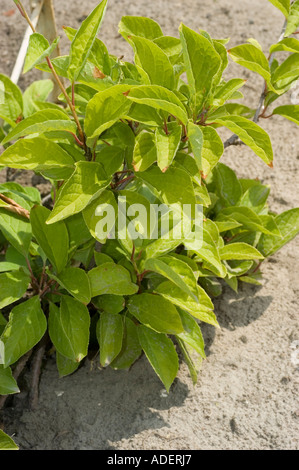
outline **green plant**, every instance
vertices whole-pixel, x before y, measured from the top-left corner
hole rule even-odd
[[[2,144],[6,147],[0,158],[2,167],[31,170],[42,175],[52,183],[53,210],[43,207],[38,190],[9,182],[0,185],[0,273],[1,342],[4,352],[4,363],[0,368],[0,393],[4,395],[19,390],[10,368],[20,360],[26,361],[34,348],[36,371],[50,339],[55,348],[59,375],[64,376],[75,371],[90,347],[100,347],[100,365],[118,369],[129,368],[144,352],[168,391],[178,371],[178,356],[172,338],[186,359],[194,384],[205,352],[199,321],[218,326],[210,296],[220,295],[223,281],[237,292],[239,282],[259,283],[261,262],[293,238],[299,232],[299,208],[277,215],[271,212],[267,204],[270,188],[253,179],[238,179],[234,171],[219,161],[226,146],[244,143],[271,168],[273,153],[269,136],[257,123],[259,119],[271,117],[267,109],[299,79],[299,40],[290,36],[298,28],[298,2],[272,1],[288,18],[280,41],[271,47],[268,60],[256,39],[228,51],[233,60],[262,76],[265,82],[258,109],[251,109],[233,100],[241,99],[244,80],[237,78],[226,81],[222,76],[228,65],[227,39],[212,39],[206,31],[195,32],[181,24],[180,38],[164,36],[159,25],[149,18],[123,17],[118,30],[134,49],[135,63],[129,63],[109,54],[103,42],[96,37],[106,8],[107,0],[103,0],[77,31],[68,27],[63,29],[71,42],[70,55],[49,59],[58,39],[51,46],[43,36],[34,31],[31,37],[25,63],[25,71],[35,68],[51,73],[61,89],[61,106],[46,101],[52,86],[50,79],[36,82],[23,93],[6,76],[1,76],[3,102],[0,106],[0,116],[5,122],[2,129]],[[144,234],[135,240],[131,236],[115,239],[97,236],[99,224],[105,225],[102,211],[109,205],[117,211],[120,198],[126,196],[126,222],[132,226],[136,220],[133,203],[148,208],[152,204],[201,206],[203,211],[202,239],[166,236],[152,239],[146,225]],[[299,105],[275,107],[271,115],[281,115],[299,124]],[[225,126],[235,134],[224,145],[216,129]],[[280,64],[274,56],[278,50],[291,52]],[[170,219],[169,234],[174,234],[175,216]],[[15,1],[24,17],[28,18],[20,1]],[[65,89],[64,80],[71,84]],[[36,379],[33,402],[36,398]],[[118,212],[118,223],[123,214]],[[181,78],[184,72],[188,81]]]

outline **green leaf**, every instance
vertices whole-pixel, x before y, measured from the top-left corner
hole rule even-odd
[[[219,326],[214,313],[213,312],[213,305],[210,299],[204,290],[198,285],[198,294],[199,302],[195,301],[193,297],[189,296],[174,284],[169,281],[164,281],[154,290],[159,294],[173,304],[188,312],[194,317],[204,322],[208,323],[217,327]]]
[[[123,321],[123,317],[119,315],[115,315],[103,312],[100,316],[97,326],[97,336],[100,347],[100,362],[101,366],[106,367],[113,361],[120,352],[122,347],[123,336],[124,330]]]
[[[66,153],[58,144],[40,137],[37,137],[32,139],[23,139],[18,141],[3,152],[0,158],[0,165],[7,166],[13,168],[31,170],[38,172],[42,172],[46,170],[61,169],[64,175],[69,175],[69,169],[72,169],[74,165],[74,161],[71,156]]]
[[[229,207],[221,210],[216,219],[221,221],[227,218],[235,220],[240,223],[246,228],[252,231],[260,232],[272,236],[277,234],[267,228],[267,224],[265,225],[262,220],[253,210],[248,207],[240,206],[232,206],[234,207]]]
[[[49,325],[49,333],[51,340],[58,352],[67,358],[76,362],[80,362],[87,354],[89,339],[90,316],[87,307],[80,302],[68,296],[62,296],[61,298],[60,309],[54,304],[50,302]]]
[[[264,161],[270,166],[273,159],[273,152],[271,143],[268,133],[255,123],[241,116],[232,115],[230,116],[224,116],[221,118],[215,119],[215,122],[222,125],[226,127],[233,132],[247,145]]]
[[[99,31],[105,12],[107,4],[107,0],[103,0],[82,23],[80,27],[76,33],[71,45],[70,54],[70,61],[68,71],[68,76],[71,81],[76,81],[88,58],[93,46],[96,37]]]
[[[114,262],[112,258],[104,253],[98,252],[95,251],[94,254],[95,262],[97,266],[101,266],[99,265],[109,262]]]
[[[177,338],[178,343],[182,353],[185,361],[187,364],[193,384],[196,385],[198,378],[198,374],[201,368],[202,360],[202,359],[201,355],[192,348],[187,342],[183,341],[179,338]]]
[[[17,124],[9,134],[3,140],[1,144],[3,145],[7,143],[20,137],[25,136],[32,134],[43,134],[44,132],[57,131],[64,131],[76,133],[76,124],[69,119],[68,115],[64,111],[60,111],[52,109],[46,109],[35,113],[26,119]]]
[[[200,109],[208,96],[213,85],[214,79],[221,66],[221,58],[210,40],[198,33],[181,24],[179,29],[181,40],[183,47],[183,54],[188,82],[191,89],[192,95],[196,95],[195,102],[196,109]]]
[[[13,83],[7,76],[0,74],[0,118],[9,123],[13,128],[16,124],[16,120],[22,115],[23,107],[23,100],[22,93],[18,86]]]
[[[17,271],[13,271],[0,274],[0,283],[1,287],[0,294],[0,309],[4,308],[5,306],[9,305],[23,297],[29,285],[30,281],[30,277],[25,273],[21,270]]]
[[[148,293],[144,293],[131,297],[127,306],[130,313],[140,322],[150,328],[158,332],[172,334],[177,334],[183,331],[183,329],[179,314],[172,303],[162,297]]]
[[[199,127],[199,126],[195,125],[193,122],[189,121],[188,126],[187,136],[188,136],[190,144],[197,166],[199,170],[202,170],[202,156],[203,142],[204,136],[203,138],[203,133]]]
[[[131,107],[131,102],[124,94],[130,90],[131,86],[129,85],[122,84],[120,85],[116,85],[98,93],[90,100],[87,106],[84,127],[86,135],[91,139],[96,137],[110,127],[122,117],[124,117]]]
[[[202,259],[208,264],[208,269],[212,270],[218,276],[223,278],[226,274],[226,270],[221,261],[218,249],[215,244],[211,236],[208,231],[203,228],[203,240],[194,239],[196,240],[185,240],[184,244],[187,250],[190,250],[194,252]]]
[[[245,243],[230,243],[221,248],[220,249],[220,256],[222,260],[247,260],[264,259],[263,255],[254,247]]]
[[[153,40],[164,35],[161,28],[157,22],[151,19],[146,17],[132,16],[123,16],[119,24],[119,31],[126,40],[128,39],[128,36],[137,36],[146,38],[149,40]]]
[[[138,336],[138,327],[134,323],[134,322],[127,317],[125,317],[124,322],[124,334],[123,339],[122,348],[119,354],[110,365],[114,369],[128,369],[139,357],[142,351],[139,341]]]
[[[18,446],[15,443],[11,438],[0,429],[0,450],[19,450]]]
[[[71,267],[64,269],[59,275],[55,276],[49,273],[50,278],[54,279],[65,289],[74,297],[81,302],[87,305],[91,299],[91,290],[90,286],[89,279],[85,271],[79,268]]]
[[[278,43],[271,46],[270,51],[271,54],[278,51],[287,51],[292,52],[299,53],[299,42],[297,39],[293,38],[285,38]]]
[[[157,152],[155,138],[155,134],[148,132],[144,131],[139,134],[136,138],[133,154],[133,161],[132,163],[135,171],[144,171],[152,165],[157,159]]]
[[[196,320],[188,313],[180,309],[179,308],[179,312],[183,326],[184,331],[176,336],[196,350],[205,360],[206,356],[204,350],[204,340],[199,326]]]
[[[274,115],[280,115],[294,122],[298,125],[299,125],[299,105],[286,105],[275,108],[273,112]]]
[[[174,72],[173,67],[167,56],[160,47],[148,39],[136,36],[130,36],[130,43],[133,43],[135,54],[135,62],[145,71],[149,78],[152,85],[158,85],[173,90],[175,83]]]
[[[20,215],[9,212],[3,208],[0,208],[0,228],[5,237],[13,247],[25,256],[29,253],[28,252],[32,236],[31,230],[31,226],[29,220]],[[12,199],[25,209],[30,210],[30,207],[25,200],[21,197],[13,193],[5,192],[6,196]]]
[[[13,377],[11,369],[8,366],[5,370],[3,366],[4,365],[0,365],[0,395],[5,395],[19,393],[20,391],[18,387],[17,383]]]
[[[282,12],[286,18],[288,18],[290,7],[290,0],[269,0],[272,4]]]
[[[164,173],[168,168],[171,164],[175,156],[180,144],[181,138],[181,126],[176,123],[170,123],[174,125],[168,125],[168,129],[167,134],[161,128],[157,128],[155,132],[155,139],[157,155],[157,160],[158,166],[161,170]]]
[[[47,257],[54,266],[57,272],[59,274],[66,265],[68,260],[69,238],[67,229],[63,221],[58,222],[53,225],[47,225],[46,222],[51,212],[46,208],[42,206],[36,206],[31,210],[30,221],[31,221],[33,234],[39,244],[45,253]]]
[[[186,293],[191,296],[197,300],[197,286],[196,279],[191,268],[184,262],[178,259],[174,258],[170,256],[164,256],[166,257],[147,259],[144,265],[145,270],[153,271],[165,277],[171,281],[175,284]]]
[[[35,346],[41,339],[46,331],[47,325],[46,318],[40,306],[40,300],[38,296],[35,296],[15,307],[13,309],[10,314],[9,319],[4,331],[1,336],[1,340],[4,345],[4,367],[7,367],[15,362]]]
[[[111,230],[113,230],[115,223],[115,219],[117,212],[118,208],[113,192],[108,190],[104,190],[98,197],[83,210],[83,216],[86,224],[92,236],[96,239],[102,243],[105,243],[107,237]],[[99,231],[105,227],[107,221],[107,235],[105,240],[98,238],[100,234]],[[107,213],[108,221],[106,217],[101,216],[106,213],[108,208],[112,207],[114,210],[114,214],[111,215],[112,221],[109,216],[110,214]],[[112,226],[108,225],[112,222]]]
[[[291,240],[298,234],[299,230],[299,209],[295,208],[284,212],[274,218],[275,222],[281,234],[281,238],[275,237],[268,235],[263,234],[257,246],[258,250],[266,257],[270,256]]]
[[[258,214],[264,207],[268,198],[270,192],[270,188],[263,185],[260,184],[249,187],[240,199],[239,204],[240,206],[252,208]]]
[[[60,378],[71,374],[77,370],[79,366],[79,363],[71,360],[61,354],[57,351],[56,352],[56,363]]]
[[[54,208],[47,221],[47,224],[51,224],[55,223],[80,212],[93,200],[99,196],[99,195],[110,182],[105,172],[100,164],[96,162],[86,162],[82,161],[75,164],[75,171],[71,177],[62,187],[58,195]]]
[[[111,263],[105,263],[95,268],[88,272],[88,274],[91,286],[91,296],[93,297],[104,294],[125,295],[132,295],[138,291],[138,286],[132,283],[129,271],[128,271],[122,266]]]
[[[158,333],[144,326],[139,326],[137,330],[140,344],[147,358],[158,376],[163,383],[168,393],[170,388],[170,387],[177,374],[179,365],[178,358],[175,348],[171,340],[164,334]]]
[[[32,33],[29,38],[29,43],[25,60],[23,71],[24,75],[25,74],[37,65],[41,63],[45,58],[50,56],[57,46],[60,38],[56,38],[51,45],[51,47],[49,43],[45,37],[41,34],[37,33]]]
[[[289,13],[287,20],[287,25],[285,33],[285,37],[289,36],[295,32],[299,26],[299,0],[295,0],[291,5]]]
[[[115,315],[121,312],[125,307],[125,300],[123,296],[108,294],[104,294],[106,295],[101,295],[97,297],[93,298],[93,304],[100,310],[105,312],[109,314],[113,314]],[[107,258],[109,258],[108,255]]]
[[[272,77],[272,81],[274,86],[274,90],[277,94],[281,94],[288,90],[290,86],[294,81],[298,79],[299,75],[299,53],[294,53],[289,56],[281,65],[276,68],[274,72]]]
[[[217,193],[220,197],[227,205],[231,206],[236,205],[239,201],[242,195],[242,188],[234,171],[230,168],[222,163],[218,163],[214,170],[213,175],[215,184],[217,189]]]
[[[39,107],[40,103],[43,103],[50,106],[50,103],[46,104],[45,102],[51,92],[53,91],[54,85],[53,81],[49,79],[44,80],[38,80],[32,83],[25,91],[23,95],[24,108],[23,113],[25,119],[40,109]]]
[[[187,124],[188,118],[186,110],[184,106],[176,95],[171,91],[163,87],[156,85],[143,85],[136,87],[132,87],[127,97],[129,100],[139,104],[143,104],[152,107],[156,109],[165,111],[169,114],[176,116],[185,126]]]
[[[240,89],[244,85],[246,81],[242,79],[232,79],[227,82],[225,82],[218,87],[214,96],[213,105],[214,106],[223,106],[227,100],[232,99],[236,91]]]
[[[271,73],[268,60],[264,54],[259,48],[252,44],[242,44],[242,45],[231,48],[228,52],[234,61],[252,71],[257,73],[263,77],[269,85],[271,80]]]

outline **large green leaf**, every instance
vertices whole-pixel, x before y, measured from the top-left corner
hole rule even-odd
[[[105,189],[102,193],[83,210],[83,214],[85,222],[92,236],[99,241],[105,243],[107,237],[110,232],[115,226],[115,220],[118,208],[113,192]],[[104,239],[100,238],[100,232],[105,229],[105,225],[107,229],[107,233]],[[110,215],[108,212],[108,208],[112,210],[111,208],[113,208],[114,213]],[[103,215],[107,212],[108,221],[105,216],[103,219]],[[108,224],[112,224],[111,226]]]
[[[113,314],[115,315],[121,312],[125,307],[125,300],[123,296],[116,295],[110,294],[104,294],[93,298],[93,304],[100,310],[109,314]],[[103,254],[99,254],[104,257],[104,256],[109,259],[109,256]],[[106,262],[108,261],[104,261],[104,263]]]
[[[276,68],[274,72],[272,77],[272,81],[274,85],[276,93],[281,94],[288,90],[290,86],[294,81],[298,79],[299,75],[299,53],[294,53],[289,56],[281,65]]]
[[[51,170],[58,169],[62,171],[62,177],[64,173],[67,176],[74,165],[74,161],[72,157],[63,150],[58,144],[40,137],[29,139],[23,139],[18,141],[4,151],[0,157],[0,165],[11,167],[11,168],[31,170],[38,172],[42,172],[46,170]]]
[[[15,443],[12,438],[11,438],[0,429],[0,450],[19,450],[18,446]]]
[[[23,71],[24,75],[38,64],[42,62],[45,58],[51,55],[51,54],[57,46],[58,42],[59,42],[59,38],[55,39],[53,43],[50,45],[46,38],[42,34],[36,33],[32,33],[29,38],[29,43],[25,60]]]
[[[257,184],[252,186],[246,190],[239,201],[238,205],[251,208],[258,214],[264,207],[269,195],[270,191],[269,187],[261,184]]]
[[[107,0],[103,0],[82,23],[80,27],[76,33],[71,45],[70,54],[70,59],[68,71],[68,76],[71,81],[76,81],[85,64],[92,49],[96,37],[99,31],[105,12],[107,4]]]
[[[198,294],[199,302],[195,301],[193,297],[190,296],[183,291],[170,281],[164,281],[154,290],[170,302],[175,305],[188,312],[193,316],[198,319],[204,322],[211,324],[215,326],[219,326],[214,313],[213,312],[213,305],[210,299],[204,290],[198,285]]]
[[[234,171],[230,168],[222,163],[218,163],[214,170],[213,175],[214,181],[217,189],[217,193],[220,197],[227,205],[231,206],[236,205],[239,201],[242,195],[242,188]]]
[[[159,128],[156,129],[155,134],[155,139],[157,155],[157,162],[159,167],[163,173],[168,169],[172,162],[175,157],[177,151],[181,140],[181,127],[176,123],[170,123],[174,125],[169,125],[167,133],[163,130]]]
[[[33,234],[39,244],[50,261],[54,266],[58,274],[66,266],[68,259],[69,238],[67,229],[63,221],[58,222],[52,225],[47,225],[46,222],[51,212],[46,208],[42,206],[35,206],[31,212],[30,219],[31,221]]]
[[[128,369],[139,357],[142,351],[139,341],[138,336],[138,328],[133,321],[129,318],[125,316],[124,323],[124,334],[123,339],[122,348],[119,354],[110,365],[114,369]]]
[[[85,304],[89,303],[91,299],[91,290],[90,286],[89,279],[85,271],[79,268],[70,267],[64,269],[59,275],[55,276],[49,273],[49,276],[54,279],[65,289],[74,297],[81,302]]]
[[[188,82],[194,98],[196,94],[195,103],[196,108],[200,109],[205,100],[209,94],[213,85],[214,77],[217,73],[221,65],[221,60],[220,56],[209,39],[181,24],[180,31],[181,40],[183,47],[183,52],[184,60]]]
[[[17,271],[14,271],[2,273],[0,275],[0,309],[4,308],[5,306],[9,305],[18,300],[25,294],[29,285],[30,281],[29,275],[25,273],[21,270]]]
[[[245,243],[230,243],[221,248],[220,249],[220,256],[222,260],[249,260],[262,259],[264,258],[258,250],[252,246]]]
[[[51,340],[58,352],[67,358],[73,361],[80,362],[87,354],[89,339],[90,316],[87,307],[77,300],[67,296],[62,296],[61,298],[60,309],[54,304],[50,302],[49,327],[49,333]]]
[[[145,17],[133,16],[123,16],[119,24],[119,31],[125,39],[128,39],[128,36],[138,36],[146,38],[149,40],[153,40],[164,35],[158,23],[150,18]]]
[[[0,367],[0,395],[4,395],[13,394],[20,392],[17,383],[13,377],[11,369],[9,367],[5,368],[1,364]]]
[[[56,110],[52,109],[46,109],[35,113],[26,119],[17,124],[9,134],[3,139],[2,144],[3,145],[7,143],[20,137],[26,136],[32,134],[43,134],[44,132],[57,131],[64,131],[76,133],[76,124],[70,120],[67,114],[63,111]]]
[[[132,87],[127,96],[128,99],[136,103],[146,105],[152,107],[156,109],[165,111],[169,114],[173,115],[179,119],[183,124],[187,125],[188,118],[186,110],[184,106],[176,95],[171,91],[161,86],[155,85],[142,85],[137,87]]]
[[[128,112],[131,106],[131,101],[127,99],[124,93],[126,93],[130,90],[131,86],[122,84],[120,85],[116,85],[98,93],[90,100],[87,106],[84,127],[87,136],[91,138],[96,137],[110,127]]]
[[[148,132],[144,131],[139,134],[136,138],[133,154],[133,161],[132,163],[135,171],[144,171],[152,165],[157,159],[157,151],[155,139],[155,134]]]
[[[16,120],[22,115],[23,107],[23,100],[21,91],[18,86],[13,83],[7,76],[0,74],[0,117],[7,122],[13,127],[16,125]]]
[[[270,256],[291,240],[298,234],[299,230],[299,209],[295,208],[284,212],[274,218],[275,222],[281,234],[281,238],[276,237],[272,237],[269,235],[263,234],[261,237],[257,246],[258,249],[265,257]]]
[[[38,296],[35,296],[13,308],[10,314],[9,319],[4,331],[1,336],[1,340],[4,346],[4,366],[7,367],[17,361],[22,356],[36,345],[41,339],[46,331],[47,325],[46,318],[40,306],[40,300]]]
[[[172,334],[177,334],[183,331],[183,329],[179,314],[172,303],[162,297],[148,293],[144,293],[131,297],[127,306],[130,313],[139,321],[143,324],[153,329],[158,332]]]
[[[55,223],[80,212],[94,199],[98,197],[100,193],[110,182],[105,172],[100,164],[96,162],[86,162],[82,161],[75,164],[75,171],[71,177],[62,187],[58,195],[54,208],[47,221],[48,224]]]
[[[294,122],[298,125],[299,125],[299,105],[283,105],[285,106],[280,106],[274,109],[273,114],[276,115],[280,115]]]
[[[156,373],[163,383],[167,391],[169,391],[171,385],[177,374],[179,365],[176,351],[172,341],[164,334],[158,333],[144,326],[139,326],[137,330],[140,344],[146,356]]]
[[[132,295],[138,291],[138,286],[132,283],[129,271],[128,271],[123,267],[119,265],[112,263],[104,263],[88,272],[88,274],[91,286],[91,296],[93,297],[104,294],[125,295]]]
[[[252,44],[243,44],[232,48],[228,51],[231,57],[234,61],[252,71],[257,73],[263,77],[269,85],[271,78],[271,73],[269,63],[266,57],[261,49]]]
[[[105,367],[109,365],[116,357],[120,352],[122,347],[124,328],[123,321],[123,317],[117,314],[110,314],[103,311],[100,316],[97,326],[97,336],[100,347],[100,362],[101,366]]]
[[[269,165],[271,165],[273,158],[273,152],[271,143],[268,133],[255,123],[241,116],[232,115],[230,116],[224,116],[220,118],[215,119],[215,122],[222,125],[226,127],[239,136],[242,141],[247,145],[264,161]]]
[[[292,3],[287,20],[287,25],[285,33],[285,36],[289,36],[295,32],[299,26],[299,0],[297,0]]]
[[[173,67],[167,56],[160,47],[150,40],[148,39],[136,36],[130,36],[130,43],[133,43],[135,51],[135,61],[137,65],[141,66],[148,76],[152,85],[158,85],[173,90],[175,83],[174,72]]]

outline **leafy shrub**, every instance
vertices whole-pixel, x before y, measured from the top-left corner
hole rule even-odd
[[[95,342],[99,344],[101,366],[127,370],[143,352],[168,391],[177,374],[179,361],[173,341],[180,347],[195,384],[202,357],[206,356],[199,322],[218,326],[211,298],[220,294],[224,282],[236,291],[240,282],[259,284],[261,262],[293,238],[299,232],[299,209],[292,209],[276,216],[267,205],[270,188],[255,179],[239,179],[233,170],[219,161],[225,148],[230,145],[243,143],[272,168],[273,153],[269,135],[257,124],[258,118],[267,117],[268,107],[287,92],[299,76],[299,41],[290,35],[298,28],[298,0],[292,5],[285,36],[271,47],[268,60],[256,39],[228,50],[233,61],[264,77],[265,85],[258,109],[254,110],[234,101],[242,98],[243,79],[224,80],[223,73],[228,66],[227,40],[213,38],[205,31],[196,32],[181,24],[180,38],[164,36],[159,25],[149,18],[123,16],[118,30],[134,50],[135,62],[130,63],[109,54],[105,45],[97,36],[108,1],[103,0],[77,30],[68,27],[63,29],[71,42],[69,55],[49,59],[59,40],[51,44],[39,33],[32,34],[25,62],[25,72],[35,68],[53,74],[62,91],[60,105],[46,102],[53,85],[51,80],[35,81],[24,93],[5,76],[1,75],[3,101],[0,105],[0,115],[4,122],[1,132],[5,149],[0,158],[1,167],[30,170],[42,175],[52,183],[53,209],[45,208],[36,189],[9,182],[0,185],[0,273],[1,343],[5,362],[0,368],[0,393],[4,395],[17,392],[18,388],[10,367],[49,336],[55,349],[59,374],[64,376],[74,372]],[[129,237],[97,237],[97,225],[102,219],[102,210],[109,204],[114,208],[125,195],[128,209],[135,204],[200,205],[203,211],[202,240],[162,236],[153,240],[147,230],[136,240]],[[299,105],[274,107],[272,114],[284,116],[299,125]],[[217,130],[224,126],[235,134],[223,144]],[[288,18],[289,2],[272,1]],[[278,51],[289,51],[288,55],[280,64],[274,55]],[[127,224],[134,223],[136,212],[126,210]],[[27,17],[20,1],[15,1],[25,19]],[[65,89],[62,80],[70,80],[70,86]],[[172,218],[169,232],[173,232],[175,224]]]

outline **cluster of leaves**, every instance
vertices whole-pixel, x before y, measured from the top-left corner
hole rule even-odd
[[[157,23],[147,17],[122,17],[118,30],[135,51],[134,64],[110,55],[105,45],[97,36],[108,1],[103,0],[77,30],[68,27],[63,29],[71,42],[70,54],[50,60],[49,56],[56,46],[58,39],[51,44],[37,32],[32,33],[25,63],[25,72],[33,68],[52,73],[62,88],[61,105],[46,102],[53,85],[51,79],[34,82],[24,93],[5,76],[0,75],[0,116],[3,120],[1,167],[31,170],[42,175],[53,184],[53,210],[43,207],[37,189],[9,182],[0,185],[0,307],[5,314],[0,314],[1,344],[5,352],[4,364],[0,366],[0,394],[16,393],[18,389],[10,368],[48,333],[55,348],[59,375],[64,376],[75,371],[91,346],[99,345],[101,366],[127,370],[140,356],[143,351],[168,391],[177,374],[179,361],[173,339],[184,355],[194,382],[205,353],[200,321],[218,326],[210,296],[220,295],[223,281],[237,291],[239,282],[259,284],[261,260],[274,253],[299,232],[299,209],[293,209],[276,216],[266,205],[270,189],[256,180],[238,179],[233,170],[219,162],[225,147],[216,129],[223,126],[231,130],[267,164],[272,167],[273,153],[269,135],[252,118],[257,112],[235,101],[242,98],[243,79],[224,80],[223,74],[228,65],[228,53],[232,59],[265,79],[263,118],[271,104],[288,90],[299,77],[299,40],[289,36],[298,28],[299,2],[272,1],[288,18],[285,38],[271,47],[269,60],[255,39],[226,51],[227,40],[212,39],[206,31],[196,32],[181,24],[180,38],[165,36]],[[126,196],[128,208],[134,204],[202,204],[204,213],[203,241],[162,237],[154,240],[147,234],[134,241],[129,238],[96,240],[96,225],[101,219],[96,209],[109,204],[116,207],[119,196]],[[279,114],[299,124],[299,105],[277,106],[271,114]],[[291,53],[279,63],[272,55],[278,51]],[[64,90],[62,79],[70,80],[70,86]],[[136,214],[132,212],[127,221],[132,223]]]

